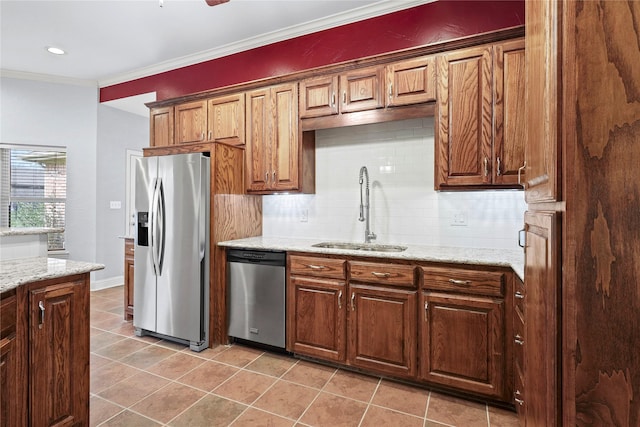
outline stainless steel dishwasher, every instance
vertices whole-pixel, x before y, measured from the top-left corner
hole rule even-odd
[[[228,336],[280,348],[285,348],[285,310],[286,304],[285,290],[286,284],[285,275],[286,253],[269,251],[238,249],[228,249],[227,254]]]

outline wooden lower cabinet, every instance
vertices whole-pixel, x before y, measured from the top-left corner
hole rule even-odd
[[[125,241],[124,270],[124,320],[133,320],[134,302],[134,239],[128,237]]]
[[[16,406],[12,400],[7,396],[13,396],[18,386],[16,374],[17,368],[16,325],[16,301],[15,292],[3,294],[0,303],[0,408],[0,427],[11,427],[17,425],[17,419]]]
[[[504,318],[504,301],[486,297],[430,292],[424,292],[421,297],[422,307],[424,311],[421,321],[420,357],[421,361],[420,378],[430,382],[460,389],[496,398],[504,398],[505,365]]]
[[[374,370],[378,372],[401,377],[411,377],[415,375],[416,369],[416,310],[417,292],[403,289],[390,289],[377,286],[355,285],[350,284],[349,313],[348,326],[349,330],[348,355],[349,364],[357,367]]]

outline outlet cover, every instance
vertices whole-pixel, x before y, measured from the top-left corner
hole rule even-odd
[[[110,201],[110,209],[121,209],[121,201]]]
[[[453,214],[453,216],[451,222],[452,227],[453,226],[467,226],[467,213],[464,211],[458,211]]]
[[[301,209],[300,212],[300,222],[308,222],[308,209]]]

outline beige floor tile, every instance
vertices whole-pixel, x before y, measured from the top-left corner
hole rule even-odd
[[[127,410],[119,414],[100,426],[101,427],[153,427],[163,425],[158,423],[140,415]]]
[[[258,358],[263,352],[263,351],[247,347],[235,345],[213,358],[217,361],[239,367],[244,367]]]
[[[99,349],[94,351],[95,354],[115,360],[122,359],[130,354],[143,349],[149,344],[138,341],[126,338],[115,343],[105,347]]]
[[[97,369],[106,365],[113,362],[111,361],[113,360],[105,358],[94,353],[90,353],[90,368],[92,372]]]
[[[423,427],[424,422],[423,418],[410,415],[384,408],[370,405],[359,427],[399,426],[406,427]]]
[[[100,397],[128,408],[135,404],[149,395],[157,391],[161,388],[169,384],[168,380],[143,372],[137,374],[123,380],[103,391],[99,393]]]
[[[296,384],[281,380],[279,380],[258,399],[252,406],[289,418],[298,419],[319,393],[317,389],[312,388]]]
[[[292,427],[296,422],[276,415],[252,408],[248,408],[235,422],[231,424],[231,427]]]
[[[286,372],[298,361],[289,356],[269,353],[264,353],[259,357],[248,365],[247,364],[246,369],[262,373],[268,375],[278,377],[282,376]]]
[[[519,427],[519,423],[517,415],[515,412],[489,406],[488,408],[489,414],[490,427]]]
[[[90,416],[89,425],[92,427],[96,426],[117,414],[123,410],[123,408],[111,402],[101,398],[97,396],[92,396],[90,399],[90,410],[89,414]]]
[[[213,391],[214,394],[247,404],[250,404],[260,397],[277,379],[262,374],[246,371],[239,371],[238,373],[222,384]]]
[[[247,407],[244,405],[213,395],[207,395],[169,423],[170,426],[181,427],[216,426],[227,426],[243,412]]]
[[[205,393],[187,386],[175,383],[170,383],[169,385],[150,395],[130,408],[137,412],[162,423],[166,423],[187,409],[203,397]]]
[[[427,419],[456,426],[473,427],[487,427],[488,425],[486,405],[457,398],[433,392],[430,397],[429,404],[426,414]]]
[[[368,403],[373,395],[380,381],[378,377],[373,377],[360,374],[339,369],[322,391],[333,393]]]
[[[326,393],[321,393],[318,397],[307,410],[300,420],[302,423],[317,427],[343,427],[358,426],[366,409],[367,405],[361,402]]]
[[[331,367],[304,361],[299,361],[296,365],[289,370],[281,379],[320,389],[325,386],[325,385],[336,371],[336,369]]]
[[[140,371],[127,365],[117,362],[113,362],[95,370],[92,369],[90,375],[90,389],[91,393],[98,393],[106,389],[127,378],[136,374]]]
[[[205,360],[200,358],[189,355],[182,352],[178,352],[162,360],[147,368],[148,372],[154,373],[163,377],[171,379],[176,379],[184,375],[193,369],[205,363]]]
[[[123,336],[100,330],[100,334],[97,334],[90,336],[90,351],[94,352],[100,349],[116,343],[125,339]]]
[[[177,353],[173,350],[154,345],[148,345],[140,350],[130,354],[127,356],[120,359],[121,362],[140,369],[145,369]]]
[[[205,361],[204,363],[189,372],[183,376],[178,378],[179,382],[189,385],[208,392],[213,390],[237,372],[239,369],[213,361]]]
[[[373,404],[417,416],[423,417],[425,413],[429,391],[386,380],[382,380],[378,388],[372,401]]]
[[[135,337],[134,329],[133,324],[131,321],[127,321],[123,323],[122,322],[121,326],[110,330],[111,333],[118,334],[126,337],[133,338]],[[159,339],[155,339],[155,341],[159,341]]]
[[[115,330],[122,327],[126,321],[120,316],[109,314],[114,317],[105,320],[93,323],[92,324],[94,327],[108,331]]]
[[[213,359],[219,355],[223,352],[227,350],[232,347],[225,345],[218,345],[212,348],[207,348],[197,354],[198,357],[200,357],[208,359]]]

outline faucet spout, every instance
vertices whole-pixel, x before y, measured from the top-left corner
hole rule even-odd
[[[359,221],[365,221],[365,243],[369,243],[377,237],[370,229],[370,205],[369,182],[369,178],[368,171],[366,166],[362,166],[359,173],[360,195],[360,210]],[[363,201],[363,185],[366,181],[365,192],[365,197]]]

